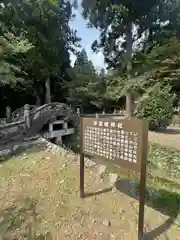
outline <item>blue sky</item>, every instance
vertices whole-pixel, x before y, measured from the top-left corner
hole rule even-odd
[[[76,12],[75,10],[76,17],[72,23],[71,24],[72,28],[76,29],[77,31],[77,35],[82,39],[81,41],[81,45],[86,51],[88,55],[89,60],[93,60],[92,61],[94,65],[97,69],[104,67],[104,58],[102,53],[100,51],[98,54],[94,53],[91,49],[91,46],[94,41],[94,40],[98,39],[99,35],[99,33],[97,29],[93,28],[87,28],[87,22],[83,19],[81,15],[81,10],[79,6],[79,8]],[[73,64],[75,60],[75,56],[71,55],[72,64]],[[77,1],[80,2],[80,0]],[[79,5],[80,7],[80,4]]]

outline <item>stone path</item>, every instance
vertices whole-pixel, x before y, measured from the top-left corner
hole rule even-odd
[[[172,127],[161,133],[153,132],[149,131],[149,141],[155,143],[157,143],[163,146],[167,146],[175,148],[180,149],[180,128],[174,128]]]

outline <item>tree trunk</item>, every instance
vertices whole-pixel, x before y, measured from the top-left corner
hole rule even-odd
[[[36,105],[40,106],[41,104],[41,99],[39,95],[37,93],[36,98]]]
[[[46,93],[46,101],[47,105],[49,103],[51,103],[51,92],[50,85],[50,81],[49,77],[48,77],[45,83]]]
[[[39,88],[38,83],[37,83],[34,88],[35,88],[35,93],[36,101],[36,105],[40,106],[41,104],[41,96]]]
[[[126,26],[126,60],[127,60],[126,64],[127,76],[127,80],[129,81],[131,80],[132,68],[132,47],[133,43],[132,28],[132,23],[128,23]],[[126,96],[126,115],[128,116],[132,116],[133,110],[132,94],[131,90],[129,90]]]
[[[0,117],[3,117],[4,115],[4,106],[3,101],[4,103],[3,90],[1,86],[0,89]]]

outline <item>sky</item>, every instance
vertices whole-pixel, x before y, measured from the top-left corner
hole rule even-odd
[[[74,11],[76,15],[76,17],[72,23],[71,22],[71,26],[72,28],[77,30],[77,36],[81,38],[81,46],[86,50],[89,60],[91,60],[96,68],[99,69],[104,67],[104,58],[102,52],[97,53],[99,54],[94,53],[91,49],[91,46],[94,41],[95,40],[99,38],[99,33],[97,29],[93,28],[87,28],[87,22],[83,18],[81,15],[81,10],[79,6],[79,9],[76,11]],[[72,65],[73,65],[76,58],[74,55],[71,55],[71,57]],[[77,1],[80,2],[80,0]]]

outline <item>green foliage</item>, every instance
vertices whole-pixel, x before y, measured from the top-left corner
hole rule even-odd
[[[180,150],[175,148],[169,147],[164,147],[154,143],[149,143],[148,158],[149,167],[151,168],[158,169],[161,171],[163,170],[165,175],[167,172],[167,177],[168,175],[171,179],[171,175],[175,180],[178,175],[180,178],[180,173],[177,168],[177,165],[180,165]]]
[[[107,89],[107,95],[109,99],[112,99],[117,101],[123,96],[123,92],[127,79],[125,77],[121,76],[119,76],[115,71],[111,71],[113,72],[108,73],[106,77],[107,81],[106,79]]]
[[[82,104],[86,109],[91,108],[101,111],[116,106],[121,108],[124,103],[124,96],[131,92],[134,98],[140,97],[140,102],[144,101],[144,95],[149,88],[153,88],[157,83],[161,83],[162,89],[168,85],[172,86],[173,91],[177,92],[180,76],[180,44],[179,39],[180,13],[179,0],[158,0],[148,1],[134,0],[110,1],[82,0],[83,12],[83,16],[88,20],[88,24],[99,29],[101,34],[99,40],[94,42],[92,47],[96,51],[102,49],[107,63],[109,67],[114,67],[107,73],[103,71],[98,73],[84,50],[77,53],[80,39],[76,35],[76,31],[72,30],[69,24],[74,16],[72,11],[73,5],[69,1],[47,0],[0,0],[0,73],[0,84],[3,93],[7,86],[13,87],[17,92],[13,96],[23,92],[26,96],[36,98],[37,102],[44,103],[45,87],[45,80],[49,77],[51,87],[52,97],[52,101],[67,101],[74,106]],[[70,52],[77,54],[77,59],[73,68],[70,65]],[[8,90],[6,96],[1,96],[2,100],[6,98],[10,99]],[[128,57],[126,50],[130,51]],[[132,70],[131,67],[131,56],[132,58]],[[131,48],[133,44],[133,52]]]
[[[180,73],[179,69],[180,63],[180,56],[179,52],[180,48],[180,41],[177,37],[173,37],[168,39],[164,39],[159,42],[152,47],[151,51],[147,53],[143,53],[142,51],[138,51],[135,55],[133,61],[134,59],[134,70],[136,73],[138,79],[140,75],[143,81],[144,88],[147,88],[147,86],[153,86],[155,83],[160,82],[163,84],[167,85],[168,84],[172,84],[170,85],[176,84],[179,79]],[[139,84],[142,88],[142,80]],[[137,83],[138,85],[138,80]]]
[[[141,39],[142,35],[147,32],[151,27],[153,36],[157,30],[159,33],[160,23],[162,21],[166,21],[168,17],[164,14],[164,10],[169,11],[169,4],[167,7],[167,1],[163,0],[161,1],[151,0],[144,2],[140,0],[135,0],[109,1],[111,0],[103,1],[92,0],[94,1],[82,0],[83,11],[84,18],[88,19],[90,24],[100,29],[101,33],[100,37],[99,42],[96,40],[93,45],[93,49],[98,51],[99,48],[103,48],[105,58],[108,64],[114,66],[121,66],[123,69],[126,65],[127,58],[125,49],[128,47],[126,43],[129,41],[127,34],[127,28],[129,23],[132,24],[132,28],[134,28],[133,40],[134,44],[139,39]],[[163,11],[159,11],[160,8]],[[140,41],[142,43],[144,39]]]
[[[32,44],[29,43],[28,40],[22,37],[15,37],[13,34],[7,33],[5,35],[0,37],[0,87],[8,84],[9,85],[13,85],[22,80],[22,78],[17,78],[16,73],[20,72],[20,63],[18,59],[17,60],[17,55],[20,54],[25,53],[32,48]]]
[[[94,51],[99,51],[99,49],[103,49],[104,56],[109,67],[113,67],[120,70],[121,74],[117,79],[113,79],[115,87],[110,84],[108,92],[109,96],[113,96],[118,99],[125,94],[129,103],[126,108],[129,114],[131,114],[132,104],[132,89],[137,90],[138,86],[140,92],[145,90],[146,78],[149,83],[154,76],[142,70],[149,69],[152,62],[148,60],[147,53],[151,52],[152,46],[156,45],[163,37],[172,36],[173,31],[178,30],[179,22],[178,12],[180,8],[178,4],[180,0],[165,1],[167,0],[151,1],[132,0],[112,1],[109,0],[103,1],[92,0],[94,1],[82,0],[83,14],[86,19],[88,19],[90,26],[94,26],[99,29],[101,33],[99,41],[95,41],[92,46]],[[139,53],[134,55],[138,58],[132,62],[133,52],[137,52]],[[141,76],[142,81],[138,82],[137,76]],[[122,84],[127,79],[124,89],[122,89]],[[155,75],[158,82],[158,70]],[[137,68],[136,67],[136,62],[140,63]],[[164,68],[161,68],[161,72],[163,72]],[[146,89],[153,85],[149,85]],[[139,56],[141,60],[138,59]]]
[[[89,107],[93,105],[94,106],[98,108],[103,104],[102,102],[102,98],[104,91],[105,88],[104,83],[104,76],[101,71],[101,74],[98,74],[95,69],[92,62],[88,60],[87,54],[86,53],[84,49],[82,51],[77,54],[77,58],[74,65],[73,69],[71,71],[71,77],[73,80],[69,82],[64,82],[62,86],[68,90],[68,95],[67,99],[70,104],[71,102],[71,105],[76,106],[80,105],[85,107],[89,106]],[[84,110],[87,112],[87,109]]]
[[[174,112],[173,107],[173,103],[175,99],[175,95],[171,93],[171,88],[167,86],[166,87],[162,87],[159,83],[157,83],[147,91],[139,101],[136,108],[135,114],[138,118],[143,119],[145,119],[149,121],[151,131],[152,130],[158,130],[166,128],[169,124],[173,116]]]
[[[74,47],[78,47],[79,40],[76,36],[76,32],[70,28],[69,23],[73,17],[72,10],[72,5],[66,1],[46,1],[42,0],[38,1],[30,0],[16,1],[12,0],[2,1],[1,2],[1,12],[0,10],[1,20],[0,31],[3,37],[8,32],[16,38],[23,37],[19,43],[15,45],[14,49],[16,49],[16,60],[9,55],[6,61],[10,62],[19,61],[19,71],[15,74],[17,78],[23,80],[20,85],[16,85],[26,91],[31,93],[38,97],[39,94],[43,95],[45,79],[49,78],[57,78],[56,87],[61,82],[61,78],[67,77],[67,70],[70,66],[70,57],[69,52],[76,52]],[[32,48],[28,48],[27,42],[34,46]],[[26,46],[26,51],[22,51],[22,48]],[[8,71],[6,66],[6,72]]]
[[[68,96],[67,98],[68,102],[75,106],[79,105],[86,101],[87,102],[91,96],[92,81],[93,82],[94,82],[96,77],[95,70],[92,64],[88,59],[87,55],[84,49],[82,51],[77,54],[77,58],[75,62],[74,66],[70,73],[73,80],[69,82],[64,82],[62,86],[68,90]]]

